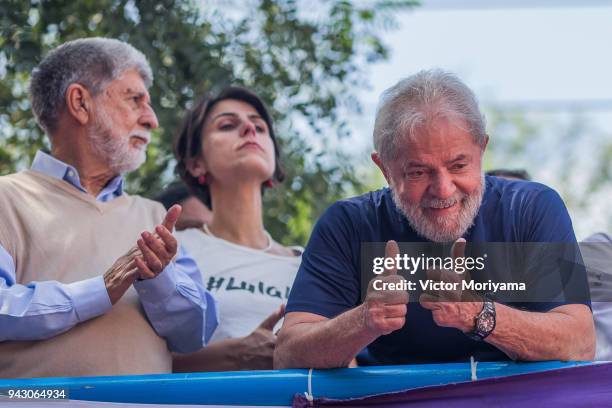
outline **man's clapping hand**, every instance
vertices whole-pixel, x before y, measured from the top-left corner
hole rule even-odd
[[[162,223],[155,228],[155,233],[145,231],[137,241],[137,245],[133,247],[125,254],[118,259],[104,275],[104,281],[111,303],[115,304],[136,279],[150,279],[156,277],[176,256],[178,245],[176,238],[171,234],[181,211],[180,205],[173,205],[168,211]]]
[[[174,205],[168,211],[162,224],[155,227],[155,234],[146,231],[141,234],[141,238],[136,242],[141,253],[136,255],[134,259],[140,279],[149,279],[154,278],[165,269],[166,266],[173,260],[176,255],[178,247],[177,239],[171,234],[181,213],[181,205]]]

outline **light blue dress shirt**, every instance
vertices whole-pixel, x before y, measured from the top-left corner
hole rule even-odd
[[[55,281],[30,282],[24,285],[16,283],[14,260],[0,244],[0,341],[19,340],[42,340],[64,332],[77,324],[108,312],[112,306],[102,276],[67,284]],[[149,321],[157,333],[166,340],[171,351],[182,352],[196,351],[208,342],[218,324],[218,315],[216,302],[210,293],[203,286],[200,273],[194,260],[180,247],[176,258],[155,278],[135,282],[134,285]],[[30,169],[67,182],[84,192],[77,170],[39,150]],[[107,202],[123,195],[123,177],[117,176],[111,180],[96,198],[100,201]]]

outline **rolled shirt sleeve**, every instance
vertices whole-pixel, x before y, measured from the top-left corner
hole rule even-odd
[[[203,285],[200,272],[195,262],[181,246],[175,261],[171,262],[158,276],[152,279],[136,281],[134,286],[139,294],[141,302],[150,323],[158,334],[166,340],[171,351],[185,353],[196,351],[207,344],[218,324],[218,313],[216,301]]]
[[[106,313],[112,306],[102,276],[67,284],[54,281],[31,282],[26,285],[16,284],[15,266],[12,258],[4,248],[0,245],[0,341],[8,341],[43,340],[65,332],[77,324]]]

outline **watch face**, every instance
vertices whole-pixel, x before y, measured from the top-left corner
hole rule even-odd
[[[476,328],[479,333],[485,333],[487,334],[493,330],[495,325],[495,317],[493,313],[489,312],[484,312],[477,320],[477,326]]]

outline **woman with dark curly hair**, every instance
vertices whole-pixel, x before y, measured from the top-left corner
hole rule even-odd
[[[174,371],[212,371],[272,368],[272,357],[276,338],[272,330],[284,313],[284,306],[301,259],[301,249],[285,247],[276,242],[264,228],[262,212],[262,192],[282,181],[284,176],[280,163],[280,154],[269,113],[259,97],[247,89],[230,86],[214,97],[205,97],[188,112],[176,141],[177,170],[184,182],[214,210],[211,223],[177,233],[178,239],[195,259],[203,275],[203,281],[218,301],[220,313],[219,325],[208,346],[195,353],[174,356]]]

